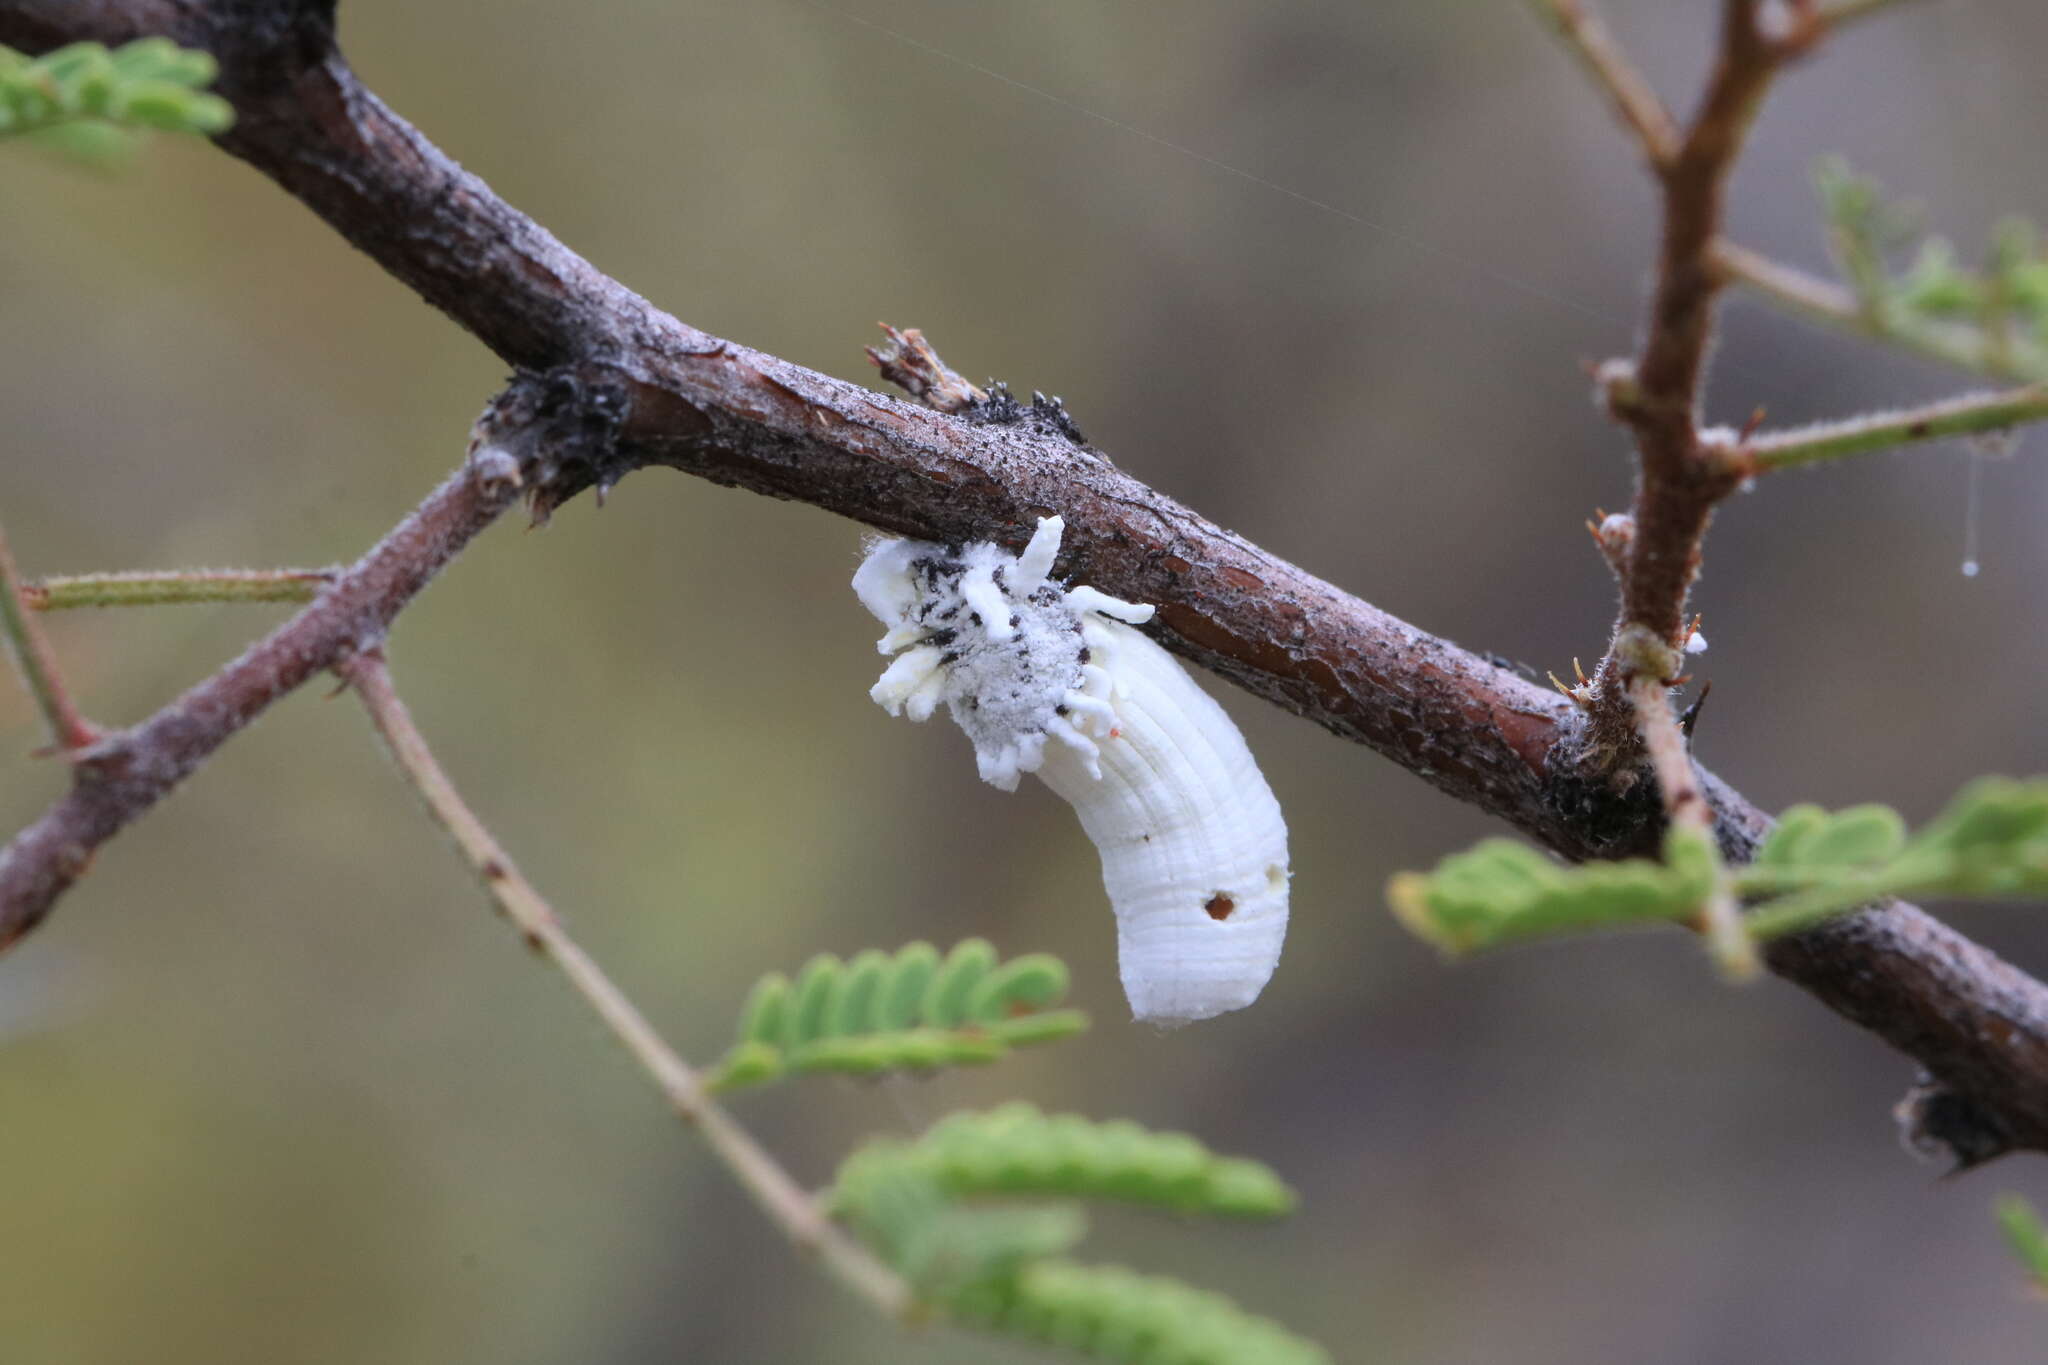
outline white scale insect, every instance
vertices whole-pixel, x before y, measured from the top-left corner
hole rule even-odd
[[[1234,723],[1167,652],[1130,626],[1150,620],[1155,608],[1121,601],[1086,586],[1064,587],[1048,578],[1065,523],[1044,517],[1020,556],[987,541],[959,547],[893,538],[873,543],[852,584],[862,603],[888,628],[877,648],[895,658],[870,693],[890,713],[923,722],[942,701],[973,743],[981,778],[1008,792],[1030,771],[1073,806],[1102,860],[1104,883],[1117,918],[1121,979],[1137,1020],[1173,1026],[1241,1008],[1255,999],[1277,965],[1286,926],[1289,870],[1285,823],[1276,801]]]

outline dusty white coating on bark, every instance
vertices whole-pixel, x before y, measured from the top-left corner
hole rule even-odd
[[[902,539],[875,542],[853,581],[857,596],[888,629],[877,648],[896,657],[870,693],[887,711],[924,721],[942,702],[974,744],[980,776],[1007,791],[1030,771],[1072,804],[1101,856],[1104,881],[1118,919],[1120,975],[1137,1019],[1166,1024],[1190,1022],[1250,1004],[1273,972],[1285,933],[1289,873],[1285,825],[1277,804],[1234,724],[1176,660],[1130,625],[1150,620],[1154,608],[1125,602],[1086,586],[1064,587],[1049,577],[1064,526],[1056,517],[1043,519],[1019,556],[987,542],[958,547]]]

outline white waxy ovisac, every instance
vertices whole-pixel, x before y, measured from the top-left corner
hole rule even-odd
[[[877,648],[896,657],[870,692],[888,711],[922,722],[943,702],[974,744],[980,776],[1003,790],[1015,790],[1022,773],[1033,772],[1071,804],[1101,855],[1104,883],[1117,918],[1121,978],[1137,1019],[1175,1025],[1238,1009],[1255,999],[1276,966],[1286,927],[1289,870],[1285,825],[1279,807],[1235,725],[1176,660],[1131,626],[1150,619],[1154,608],[1121,601],[1087,586],[1063,587],[1048,577],[1065,524],[1055,517],[1042,519],[1021,556],[986,541],[959,547],[889,539],[874,543],[852,583],[860,600],[888,629]]]

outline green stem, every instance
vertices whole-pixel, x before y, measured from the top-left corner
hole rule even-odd
[[[918,1307],[910,1285],[825,1216],[816,1200],[710,1096],[700,1075],[677,1054],[594,960],[572,939],[549,904],[524,876],[466,803],[434,757],[394,689],[383,657],[372,652],[358,654],[336,669],[360,697],[400,769],[427,805],[432,817],[452,836],[486,891],[535,952],[557,967],[659,1088],[676,1114],[700,1133],[713,1153],[796,1246],[817,1256],[843,1282],[892,1318],[908,1319]]]
[[[1833,28],[1864,18],[1870,17],[1880,11],[1900,2],[1900,0],[1834,0],[1821,6],[1820,19],[1825,26]]]
[[[1742,285],[1785,310],[1819,324],[1860,336],[1875,338],[1967,372],[2018,382],[2048,382],[2048,352],[2010,337],[1996,345],[1978,329],[1903,315],[1900,311],[1866,308],[1851,290],[1777,262],[1725,240],[1716,242],[1711,253],[1712,264],[1726,281]]]
[[[98,733],[81,715],[64,687],[52,649],[28,606],[27,595],[4,537],[0,532],[0,627],[26,686],[49,725],[54,743],[63,750],[76,750],[93,743]]]
[[[1747,915],[1744,922],[1752,938],[1767,940],[1803,931],[1833,917],[1900,892],[1868,882],[1850,881],[1820,887],[1782,897]]]
[[[1909,444],[2003,431],[2027,423],[2048,420],[2048,382],[2008,391],[1965,395],[1922,407],[1875,414],[1752,437],[1733,452],[1749,470],[1765,472],[1890,449]]]
[[[333,576],[332,570],[283,569],[240,571],[155,571],[102,573],[49,577],[23,585],[23,600],[34,610],[47,611],[83,608],[128,607],[194,603],[263,602],[303,603],[311,600]]]
[[[2000,1196],[1996,1207],[1998,1219],[2012,1249],[2035,1282],[2037,1289],[2048,1292],[2048,1227],[2026,1199],[2013,1193]]]

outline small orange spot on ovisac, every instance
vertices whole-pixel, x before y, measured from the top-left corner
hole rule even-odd
[[[1217,892],[1202,907],[1211,919],[1219,921],[1227,920],[1236,907],[1233,899],[1225,893]]]

